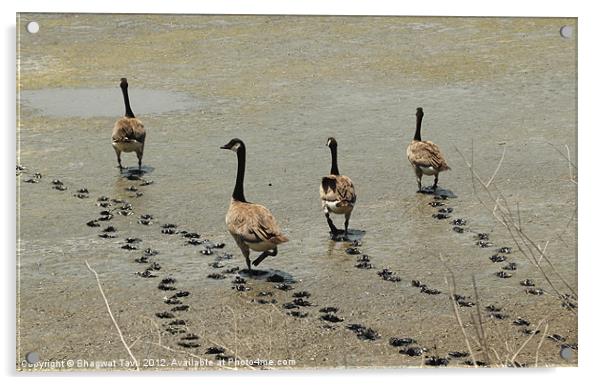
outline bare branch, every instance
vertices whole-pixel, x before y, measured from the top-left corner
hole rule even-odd
[[[498,191],[498,196],[494,196],[491,188],[488,187],[474,170],[474,149],[471,154],[473,160],[470,164],[460,149],[456,149],[471,172],[471,177],[473,181],[473,188],[475,196],[484,207],[491,211],[493,216],[505,227],[521,252],[527,259],[530,262],[537,267],[554,292],[560,298],[562,295],[551,280],[548,274],[538,261],[536,254],[545,261],[554,274],[557,276],[573,295],[577,296],[576,292],[563,276],[556,268],[544,252],[538,248],[536,243],[523,231],[520,221],[520,208],[517,202],[518,224],[512,216],[512,212],[504,194]],[[478,191],[475,182],[477,181],[492,203],[491,206],[484,201]],[[490,186],[495,189],[495,183]],[[500,198],[503,203],[500,206]],[[574,310],[570,309],[574,314]]]
[[[487,183],[486,182],[486,187],[489,187],[493,181],[499,170],[501,166],[505,156],[506,150],[506,145],[504,145],[502,155],[494,172]]]
[[[489,352],[485,330],[483,326],[483,322],[481,314],[480,305],[480,301],[477,288],[475,275],[473,273],[472,278],[473,286],[475,297],[476,307],[478,319],[478,324],[480,328],[480,332],[482,341],[481,343],[484,349],[486,358],[488,363],[490,363],[490,359]]]
[[[146,317],[153,325],[156,328],[158,337],[158,342],[161,346],[162,342],[161,330],[158,324],[152,318],[148,317]]]
[[[534,366],[538,368],[539,353],[544,340],[546,338],[549,325],[550,324],[546,322],[546,324],[541,338],[536,351],[535,358],[535,362]]]
[[[578,170],[577,166],[573,163],[571,159],[569,146],[566,144],[564,145],[566,149],[567,154],[566,155],[559,149],[551,143],[549,142],[545,142],[549,145],[556,151],[564,158],[568,161],[568,168],[570,181],[575,184],[577,184],[576,178],[573,174],[573,169]]]
[[[96,279],[100,293],[105,303],[107,310],[123,344],[129,355],[133,361],[137,371],[140,371],[139,365],[137,360],[131,351],[130,348],[126,342],[119,326],[116,321],[114,317],[107,299],[105,295],[98,275],[96,271],[92,269],[87,260],[84,261],[87,267],[94,275]]]
[[[538,330],[540,330],[541,324],[545,321],[544,317],[538,324],[535,330],[534,331],[525,341],[515,353],[512,357],[510,361],[514,362],[516,358],[524,348],[529,342],[537,333]]]
[[[444,277],[445,281],[448,286],[449,292],[449,298],[452,304],[455,316],[464,337],[465,342],[468,350],[472,358],[474,368],[478,367],[475,356],[470,345],[467,334],[465,330],[460,316],[455,298],[455,278],[453,278],[453,271],[451,271],[443,259],[441,255],[439,255],[439,258],[443,264],[448,270],[452,276],[453,282],[454,282],[453,286],[449,284],[447,277]]]
[[[140,336],[136,338],[129,346],[130,350],[141,338],[141,336]]]
[[[568,161],[570,166],[571,166],[575,169],[577,169],[577,166],[572,162],[570,158],[570,154],[569,150],[568,145],[565,144],[565,148],[566,146],[568,156],[564,154],[564,153],[551,143],[549,142],[545,142],[549,145],[563,157]]]
[[[197,359],[204,362],[205,358],[186,351],[175,349],[169,347],[155,342],[151,342],[145,341],[144,343],[152,345],[157,346],[168,351],[183,354]],[[235,367],[229,367],[224,365],[220,365],[217,367],[232,370],[237,370],[237,368]]]

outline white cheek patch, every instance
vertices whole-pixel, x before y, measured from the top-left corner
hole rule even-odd
[[[237,151],[240,146],[240,143],[237,143],[231,147],[231,150],[235,152]]]

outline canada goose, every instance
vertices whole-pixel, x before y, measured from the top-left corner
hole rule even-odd
[[[422,108],[418,106],[416,114],[417,119],[416,124],[416,129],[414,138],[407,148],[407,155],[408,159],[415,171],[418,188],[418,192],[422,191],[421,181],[423,174],[428,175],[434,175],[433,191],[436,191],[439,172],[445,171],[450,169],[445,160],[441,151],[437,145],[430,141],[422,141],[421,136],[421,125],[424,114]]]
[[[250,250],[263,252],[253,262],[253,266],[257,266],[268,256],[277,256],[277,245],[287,242],[288,238],[282,233],[274,217],[266,207],[258,204],[247,202],[244,195],[244,180],[246,156],[246,148],[242,140],[235,138],[219,148],[234,151],[237,155],[238,165],[236,182],[229,208],[226,217],[226,223],[228,230],[244,255],[249,272],[251,272],[251,262],[249,258]]]
[[[112,134],[112,144],[117,156],[120,171],[123,169],[121,161],[121,152],[136,152],[138,159],[139,170],[141,170],[141,163],[144,149],[144,145],[146,133],[142,122],[136,118],[131,109],[128,94],[128,84],[126,78],[122,78],[120,84],[122,90],[125,106],[125,116],[117,121],[114,126]]]
[[[337,142],[334,137],[329,137],[326,145],[330,148],[331,154],[331,168],[330,175],[323,177],[320,187],[320,196],[322,203],[322,208],[333,236],[342,232],[335,227],[330,217],[330,213],[345,215],[345,229],[344,234],[347,236],[349,220],[356,201],[356,196],[353,184],[349,177],[339,174],[337,156]]]

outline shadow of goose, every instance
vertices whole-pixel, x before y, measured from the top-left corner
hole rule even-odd
[[[446,198],[457,198],[457,195],[454,194],[453,191],[438,187],[434,190],[432,185],[427,187],[423,187],[418,193],[437,196],[439,197]]]
[[[126,167],[121,171],[120,176],[130,180],[138,180],[143,176],[145,175],[153,172],[155,168],[151,166],[143,166],[142,169],[138,169],[138,167]]]
[[[242,277],[255,280],[268,282],[275,283],[294,283],[296,282],[292,275],[284,271],[272,269],[268,269],[264,270],[260,269],[254,269],[250,271],[247,269],[242,269],[237,273]]]
[[[353,229],[348,229],[348,231],[346,235],[342,232],[338,234],[330,234],[330,240],[336,242],[348,242],[361,241],[366,233],[367,232],[363,230]]]

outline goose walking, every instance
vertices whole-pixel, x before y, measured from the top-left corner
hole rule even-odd
[[[252,263],[256,267],[268,256],[277,256],[277,246],[288,241],[287,237],[282,233],[274,217],[268,209],[261,205],[248,202],[244,195],[244,180],[246,157],[246,148],[242,140],[235,138],[220,148],[231,150],[237,154],[238,166],[235,186],[229,208],[226,217],[226,223],[228,230],[239,247],[246,261],[249,273],[251,271],[250,250],[262,252]]]
[[[418,186],[418,192],[422,191],[421,179],[423,175],[434,175],[433,192],[436,192],[439,173],[450,169],[445,160],[441,151],[437,145],[430,141],[422,141],[421,136],[421,125],[424,114],[422,108],[418,106],[416,114],[416,128],[414,138],[407,148],[407,156],[409,161],[414,169]]]
[[[138,162],[139,170],[141,170],[141,164],[143,155],[146,132],[144,126],[140,120],[136,118],[131,109],[128,94],[128,83],[126,78],[122,78],[120,84],[123,95],[125,107],[125,116],[117,121],[114,126],[112,133],[112,144],[117,156],[120,172],[123,168],[121,161],[121,152],[136,152]]]
[[[323,210],[332,235],[335,236],[341,232],[334,224],[330,217],[330,213],[337,214],[344,214],[345,218],[345,227],[344,234],[347,235],[348,231],[349,220],[356,201],[356,195],[353,183],[350,178],[339,173],[337,155],[337,142],[334,137],[329,137],[326,145],[330,148],[331,154],[331,168],[330,175],[323,177],[320,187],[320,196]]]

